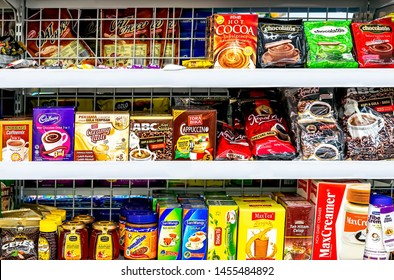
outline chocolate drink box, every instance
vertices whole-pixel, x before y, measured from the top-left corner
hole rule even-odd
[[[32,120],[13,118],[0,121],[0,141],[1,145],[0,150],[0,161],[31,161],[32,157],[32,153],[31,149],[32,145],[32,127],[33,125]]]
[[[74,107],[37,107],[33,109],[33,161],[72,161],[74,158]]]
[[[340,259],[351,260],[362,260],[364,252],[367,225],[368,215],[368,208],[371,188],[370,183],[329,182],[319,181],[317,185],[316,206],[313,239],[314,244],[312,258],[314,260],[336,260]]]

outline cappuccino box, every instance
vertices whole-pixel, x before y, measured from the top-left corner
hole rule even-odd
[[[174,160],[213,160],[216,153],[216,129],[217,111],[208,107],[189,107],[177,106],[173,108],[173,124],[174,128],[173,133],[173,138]]]
[[[173,120],[171,115],[132,115],[130,118],[130,136],[129,140],[130,160],[145,160],[149,158],[153,160],[172,160],[173,156],[172,150],[173,130]],[[148,153],[141,153],[141,150]],[[142,157],[143,155],[147,155],[147,157]]]
[[[181,260],[205,260],[207,252],[208,216],[208,210],[207,206],[201,203],[195,203],[191,202],[191,203],[182,204],[182,247],[181,251],[182,253]]]
[[[284,227],[285,225],[285,210],[283,206],[273,201],[262,201],[253,203],[249,203],[240,201],[236,201],[239,207],[238,239],[237,246],[237,260],[282,260],[283,256]]]
[[[314,218],[314,205],[300,196],[282,196],[278,197],[278,201],[286,210],[285,228],[284,245],[284,260],[310,260],[313,246],[313,237],[312,239],[314,224],[313,222]]]
[[[39,107],[33,108],[33,161],[70,161],[74,160],[74,116],[75,112],[74,107]]]
[[[128,112],[118,112],[114,113],[110,112],[77,112],[75,118],[75,161],[128,161],[129,149],[129,127],[130,117]]]
[[[32,120],[13,118],[4,120],[0,120],[0,141],[1,145],[0,154],[0,161],[32,161],[32,153],[31,149],[32,145],[32,128],[33,124]]]
[[[175,201],[159,201],[157,206],[159,219],[158,224],[158,252],[157,256],[158,260],[180,260],[182,255],[181,251],[182,223],[182,208],[180,204]]]
[[[367,227],[368,213],[368,208],[370,193],[370,183],[357,183],[345,181],[341,182],[320,181],[316,183],[317,187],[313,239],[313,246],[312,260],[336,260],[341,259],[362,260],[363,258],[365,243],[365,232]]]
[[[208,243],[207,260],[236,260],[236,254],[238,222],[238,206],[234,201],[230,200],[211,199],[207,199],[208,212],[209,216],[208,221]]]
[[[207,37],[206,50],[206,58],[214,63],[214,68],[247,68],[252,69],[256,68],[256,57],[258,33],[258,14],[215,14],[207,18],[206,37]]]

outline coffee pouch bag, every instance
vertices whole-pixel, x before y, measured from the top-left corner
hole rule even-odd
[[[353,47],[353,41],[350,30],[350,25],[351,21],[312,21],[304,23],[304,27],[308,46],[309,47],[307,61],[307,68],[357,68],[358,64],[353,57],[352,51]]]
[[[394,24],[390,18],[383,18],[371,22],[361,23],[351,23],[352,30],[355,40],[355,44],[357,53],[357,57],[360,67],[364,68],[385,67],[394,67],[393,42],[393,32]]]
[[[302,22],[302,20],[292,20],[288,21],[263,18],[259,19],[258,32],[258,67],[262,68],[271,67],[304,67],[306,60],[306,51],[304,29]]]

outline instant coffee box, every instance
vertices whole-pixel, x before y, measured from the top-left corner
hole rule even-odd
[[[75,120],[75,161],[128,161],[129,137],[129,127],[130,117],[128,112],[119,112],[115,113],[109,112],[77,112]]]
[[[313,183],[317,184],[315,220],[314,224],[313,241],[314,246],[312,256],[312,260],[336,260],[340,259],[353,260],[362,260],[364,253],[368,216],[368,210],[371,187],[369,183],[330,182],[321,181]]]
[[[236,201],[239,207],[239,224],[238,231],[237,254],[237,260],[282,260],[283,256],[284,229],[285,223],[285,210],[283,206],[272,200],[266,200],[268,201],[250,202]]]
[[[33,161],[70,161],[74,160],[74,114],[75,112],[74,107],[68,107],[39,107],[33,108]]]
[[[176,160],[213,160],[216,153],[216,129],[217,111],[209,108],[196,107],[173,107],[173,122],[174,128],[173,132],[174,158]]]
[[[256,59],[258,28],[258,14],[215,14],[207,18],[207,24],[206,35],[207,39],[206,48],[206,54],[207,58],[214,63],[214,68],[247,68],[252,69],[256,68]]]
[[[32,130],[33,124],[32,120],[12,118],[10,119],[5,119],[0,121],[0,141],[1,145],[0,150],[0,161],[32,161],[32,153],[31,149],[32,145]]]
[[[171,115],[132,115],[130,118],[130,129],[129,148],[130,152],[129,156],[130,160],[140,161],[143,160],[172,160],[173,156],[172,150],[173,132],[173,120]]]

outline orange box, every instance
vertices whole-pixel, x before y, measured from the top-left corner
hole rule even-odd
[[[31,149],[32,141],[32,127],[33,125],[32,120],[28,119],[18,118],[9,118],[11,119],[0,120],[0,141],[1,145],[0,154],[0,161],[32,161],[32,153]]]
[[[256,58],[258,31],[258,14],[215,14],[207,18],[207,36],[206,53],[207,59],[214,63],[214,68],[247,68],[252,69],[256,68]]]

